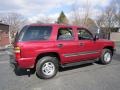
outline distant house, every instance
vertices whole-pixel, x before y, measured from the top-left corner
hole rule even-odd
[[[110,38],[112,41],[112,39],[117,40],[119,38],[120,38],[120,27],[110,27],[112,28],[105,27],[101,27],[101,31],[103,34],[103,38]],[[110,33],[109,34],[109,32],[110,32]],[[119,39],[119,40],[120,40],[120,39]]]
[[[112,34],[112,32],[120,32],[120,27],[110,27],[112,28],[105,27],[101,27],[101,29],[106,31],[110,30]]]
[[[8,25],[1,23],[0,24],[0,47],[2,47],[9,44],[9,25]]]

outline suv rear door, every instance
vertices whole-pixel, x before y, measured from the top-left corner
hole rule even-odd
[[[57,36],[56,45],[60,54],[61,58],[62,62],[61,60],[62,64],[73,62],[76,62],[78,59],[78,57],[73,57],[74,53],[78,52],[77,51],[77,46],[78,44],[76,39],[75,41],[75,33],[72,27],[67,27],[63,26],[65,27],[59,27],[57,31],[58,31]]]

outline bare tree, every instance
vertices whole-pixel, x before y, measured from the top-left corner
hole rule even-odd
[[[16,13],[8,13],[6,14],[2,14],[2,16],[0,16],[0,20],[3,21],[1,22],[9,25],[9,36],[10,34],[9,38],[10,36],[10,42],[13,37],[14,39],[14,33],[15,33],[20,30],[23,26],[27,24],[27,20],[20,14]]]
[[[76,4],[75,2],[72,6],[72,12],[71,16],[72,20],[72,24],[78,25],[81,24],[81,21],[79,8]]]
[[[118,26],[119,28],[120,26],[120,0],[113,0],[113,3],[116,3],[114,4],[115,6],[114,5],[115,10],[115,17],[116,23]]]
[[[73,24],[79,25],[82,24],[86,25],[86,22],[88,25],[87,21],[89,20],[86,20],[90,17],[91,5],[91,4],[89,0],[86,0],[85,5],[84,3],[84,7],[79,7],[81,6],[77,5],[77,1],[75,1],[75,2],[72,6],[72,14]]]
[[[14,31],[15,32],[21,29],[27,22],[27,21],[21,14],[15,13],[8,13],[5,15],[0,17],[2,22],[7,24],[10,25],[10,31]]]
[[[111,28],[114,27],[115,27],[116,23],[115,15],[116,11],[115,5],[114,4],[110,4],[105,10],[105,11],[102,12],[102,13],[98,18],[97,22],[100,27],[104,27],[106,30],[106,34],[108,39],[110,39]],[[112,3],[113,3],[113,2],[112,1]]]
[[[89,1],[90,0],[86,0],[85,8],[84,12],[85,10],[84,15],[85,13],[84,18],[84,24],[86,24],[88,19],[90,16],[91,4]]]

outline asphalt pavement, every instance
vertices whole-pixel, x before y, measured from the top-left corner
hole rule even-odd
[[[34,72],[32,73],[27,72],[23,70],[23,71],[19,72],[22,74],[17,75],[15,74],[9,64],[9,51],[6,51],[0,52],[0,90],[120,90],[120,48],[117,48],[117,51],[113,58],[113,61],[108,65],[102,65],[94,63],[94,64],[81,65],[79,66],[62,69],[60,69],[60,70],[54,78],[47,80],[43,80],[38,78]]]

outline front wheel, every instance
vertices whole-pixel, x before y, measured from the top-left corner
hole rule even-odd
[[[112,60],[112,51],[108,49],[103,49],[101,56],[99,60],[100,63],[105,65],[110,63]]]
[[[40,78],[44,79],[48,79],[53,77],[57,74],[58,68],[58,61],[56,57],[55,57],[46,56],[42,58],[37,62],[36,67],[36,73]]]

